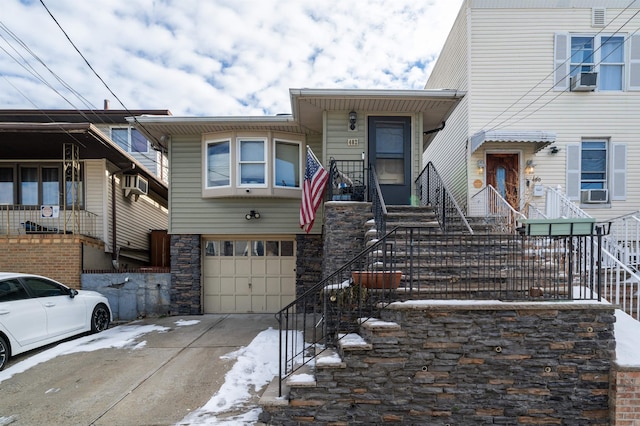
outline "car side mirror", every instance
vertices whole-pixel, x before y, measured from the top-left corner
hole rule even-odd
[[[70,295],[69,293],[70,298],[74,299],[73,298],[78,294],[78,291],[74,289],[70,289]]]

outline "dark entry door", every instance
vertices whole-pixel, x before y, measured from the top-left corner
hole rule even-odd
[[[411,122],[410,117],[369,117],[368,124],[368,143],[369,161],[375,168],[386,205],[409,205],[411,200]]]
[[[507,153],[501,154],[495,154],[491,153],[486,155],[487,179],[487,184],[492,185],[503,198],[517,211],[519,211],[519,205],[520,201],[519,196],[519,155]]]

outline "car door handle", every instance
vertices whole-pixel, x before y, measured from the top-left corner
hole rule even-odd
[[[48,302],[43,305],[46,307],[53,307],[56,305],[54,304],[56,303]]]
[[[8,310],[0,310],[0,315],[5,315],[10,313],[10,311]]]

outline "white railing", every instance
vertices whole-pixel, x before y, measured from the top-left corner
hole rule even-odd
[[[638,309],[640,302],[640,275],[636,268],[638,264],[638,247],[640,247],[640,220],[637,212],[610,221],[609,233],[602,238],[602,296],[610,302],[619,305],[622,310],[640,321]],[[588,218],[592,217],[573,202],[558,188],[546,187],[546,207],[545,211],[548,218]]]
[[[559,186],[556,188],[546,187],[545,212],[545,216],[548,218],[591,218],[591,216],[585,212],[565,195]]]
[[[635,212],[615,218],[610,221],[611,225],[609,237],[610,244],[616,246],[618,250],[618,258],[627,265],[637,268],[640,263],[640,257],[639,253],[640,247],[640,212]]]
[[[7,205],[0,205],[0,235],[39,234],[63,234],[84,235],[93,237],[97,237],[97,215],[85,210],[62,210],[54,212],[48,210],[44,210],[39,206]]]
[[[514,233],[520,220],[526,218],[523,214],[515,210],[491,185],[488,185],[473,196],[470,201],[469,208],[469,212],[471,216],[485,217],[492,225],[496,227],[498,231],[506,233]]]

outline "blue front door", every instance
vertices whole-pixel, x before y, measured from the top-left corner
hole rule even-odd
[[[368,118],[368,141],[369,161],[375,168],[385,204],[390,205],[410,205],[411,199],[411,117],[397,117],[393,116],[379,117],[373,116]]]

